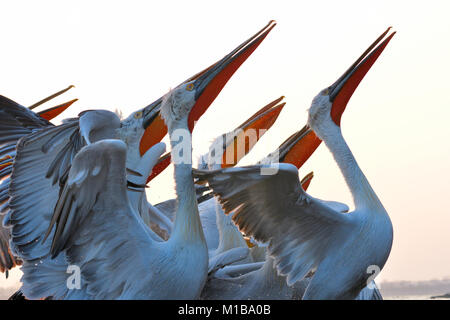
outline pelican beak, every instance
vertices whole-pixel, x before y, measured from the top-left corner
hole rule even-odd
[[[335,123],[339,126],[341,117],[350,98],[365,75],[377,59],[396,32],[389,35],[382,43],[381,41],[391,29],[388,28],[355,62],[335,83],[328,88],[329,99],[332,104],[331,113],[331,117]],[[321,143],[321,141],[309,127],[305,126],[299,131],[295,133],[279,146],[279,162],[290,163],[299,168],[307,161]]]
[[[211,66],[187,81],[187,82],[195,80],[194,87],[196,91],[195,96],[196,102],[190,113],[188,123],[190,130],[192,131],[194,124],[207,109],[218,95],[228,81],[237,70],[255,50],[268,34],[276,25],[275,21],[270,21],[266,26],[223,58]]]
[[[313,177],[314,177],[314,174],[315,173],[311,172],[305,176],[301,181],[301,185],[304,191],[306,191],[308,188]]]
[[[55,93],[43,99],[32,105],[28,107],[31,111],[32,110],[40,105],[41,105],[49,101],[62,94],[75,87],[74,85],[71,85],[66,88]]]
[[[143,109],[143,123],[144,133],[140,141],[140,155],[143,156],[147,150],[149,150],[153,146],[161,141],[167,133],[167,128],[164,121],[161,116],[160,113],[162,98],[159,99]]]
[[[314,152],[320,144],[321,140],[316,136],[312,129],[310,129],[306,124],[301,130],[297,132],[292,135],[282,143],[279,147],[279,162],[290,163],[294,165],[299,168],[305,163]]]
[[[382,41],[392,27],[389,27],[351,66],[337,81],[328,88],[329,99],[332,104],[331,113],[331,117],[336,125],[340,126],[341,117],[349,100],[361,81],[383,51],[396,32],[394,32],[387,37],[384,41]]]
[[[171,162],[171,156],[170,151],[159,158],[158,162],[156,164],[153,168],[150,176],[148,177],[147,182],[148,183],[154,178],[167,168]]]
[[[279,115],[285,105],[285,102],[279,104],[284,97],[282,96],[262,108],[234,130],[237,134],[233,139],[229,139],[228,144],[224,145],[222,160],[222,168],[232,167],[236,165],[243,157],[249,153],[259,140],[271,127],[275,122]],[[240,150],[239,144],[245,143],[244,150]],[[247,140],[246,137],[250,137]]]
[[[49,121],[59,115],[75,102],[79,99],[74,99],[67,102],[48,109],[38,112],[37,114],[41,117]]]
[[[181,85],[193,81],[195,92],[195,103],[189,115],[188,124],[191,133],[196,121],[202,116],[235,72],[243,63],[256,49],[276,24],[274,21],[270,21],[266,26],[223,58],[209,67],[186,80]],[[143,125],[145,130],[144,137],[141,141],[140,151],[141,155],[154,144],[160,141],[167,134],[167,128],[163,120],[159,114],[162,98],[156,101],[144,109],[143,114],[144,118]]]

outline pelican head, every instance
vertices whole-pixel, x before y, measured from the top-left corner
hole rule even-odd
[[[172,90],[168,93],[162,98],[161,109],[161,114],[169,130],[170,131],[177,127],[183,126],[187,126],[188,116],[194,106],[196,101],[196,97],[198,97],[199,86],[196,86],[196,81],[190,81],[179,86]]]
[[[336,126],[336,124],[331,121],[331,115],[332,104],[329,99],[329,94],[328,89],[324,89],[314,98],[308,112],[308,125],[312,128],[319,138],[323,140],[323,131],[331,127]]]
[[[322,91],[313,99],[311,107],[309,110],[308,124],[314,130],[318,137],[322,139],[326,129],[333,125],[340,127],[341,117],[349,100],[361,81],[377,59],[396,32],[391,33],[384,41],[382,41],[391,28],[389,27],[384,33],[380,35],[358,59],[351,65],[349,69],[330,86]]]
[[[121,132],[124,134],[121,134],[121,139],[129,145],[132,144],[139,143],[141,138],[143,135],[145,130],[143,127],[143,113],[142,109],[131,113],[129,116],[121,121]]]

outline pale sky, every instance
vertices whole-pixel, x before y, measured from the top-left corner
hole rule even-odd
[[[394,242],[391,255],[378,280],[422,280],[450,278],[450,211],[447,206],[450,187],[450,127],[448,123],[450,115],[450,23],[448,18],[450,3],[446,1],[156,1],[79,1],[4,1],[0,4],[2,49],[0,53],[0,93],[24,105],[30,105],[48,95],[72,84],[77,87],[43,108],[74,98],[80,98],[62,117],[74,116],[84,109],[121,109],[125,115],[150,103],[184,80],[222,57],[273,19],[278,23],[263,43],[236,73],[196,126],[193,137],[194,157],[206,152],[210,142],[218,135],[230,131],[267,103],[284,94],[287,104],[274,126],[240,164],[250,164],[264,156],[306,123],[307,111],[313,97],[322,89],[333,83],[350,65],[389,25],[398,32],[354,93],[342,118],[343,134],[362,169],[390,215],[394,226]],[[313,169],[315,175],[308,192],[315,197],[352,204],[351,196],[329,151],[322,145],[300,171],[301,178]],[[169,169],[150,184],[149,197],[153,204],[174,196],[172,173]],[[0,276],[0,286],[16,286],[21,273],[15,269],[9,281]]]

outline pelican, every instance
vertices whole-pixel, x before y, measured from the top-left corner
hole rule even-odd
[[[54,282],[49,284],[61,287],[63,294],[60,298],[121,299],[193,299],[198,298],[206,280],[208,269],[208,252],[198,212],[194,183],[192,177],[191,135],[188,128],[188,115],[195,102],[196,90],[193,81],[175,88],[164,97],[161,108],[162,116],[167,125],[174,159],[176,189],[178,200],[177,210],[173,231],[168,241],[155,241],[128,199],[126,170],[127,154],[127,145],[120,140],[108,139],[95,142],[82,148],[73,161],[68,177],[55,208],[46,236],[53,235],[50,248],[52,258],[57,259],[63,255],[70,264],[79,266],[83,278],[80,290],[69,291],[66,286],[66,282],[55,276],[47,280]],[[153,155],[146,159],[152,148],[142,157],[142,163],[152,163],[147,167],[152,167],[158,158]],[[145,183],[149,170],[142,175],[136,175]],[[180,144],[183,151],[183,161],[178,161]],[[50,245],[44,238],[45,248]]]
[[[266,254],[266,244],[256,243],[251,239],[243,237],[231,220],[232,213],[225,215],[218,202],[212,199],[216,205],[217,217],[217,228],[220,235],[216,236],[221,244],[222,250],[217,249],[218,253],[227,252],[236,247],[241,247],[247,244],[250,248],[250,256],[236,261],[233,265],[229,264],[210,273],[201,297],[203,299],[241,300],[256,299],[284,299],[295,300],[301,298],[310,278],[305,279],[289,287],[286,282],[286,277],[278,275],[273,265],[275,260]],[[260,163],[275,162],[282,162],[291,163],[299,169],[312,154],[315,149],[311,151],[309,135],[310,129],[306,126],[289,137],[273,152],[268,154]],[[348,211],[348,205],[320,200],[325,204],[344,212]],[[302,179],[300,184],[303,190],[307,190],[314,174],[311,172]],[[218,221],[227,221],[221,225]],[[214,230],[212,225],[210,229]],[[214,233],[210,230],[209,233]]]
[[[218,201],[212,197],[212,193],[207,193],[199,201],[199,209],[201,218],[209,249],[212,255],[220,254],[233,248],[246,246],[248,243],[236,227],[231,218],[232,214],[225,215]],[[291,136],[278,147],[276,151],[268,154],[265,158],[259,161],[264,163],[268,161],[277,162],[284,162],[291,163],[299,169],[307,159],[303,154],[311,155],[310,148],[307,137],[310,130],[306,127]],[[215,157],[210,157],[211,154],[217,153],[217,143],[223,140],[220,139],[212,144],[209,152],[201,157],[198,166],[200,170],[204,169],[213,170],[234,166],[239,161],[236,157],[237,152],[234,152],[235,156],[234,161],[226,162],[227,155],[220,153]],[[250,119],[259,119],[260,116],[266,114],[270,115],[269,111],[274,112],[279,108],[284,107],[284,103],[263,112],[263,109],[280,102],[283,96],[262,109],[245,123],[255,123]],[[258,255],[258,261],[265,261],[265,247],[259,248],[254,246],[251,250],[251,256]],[[302,186],[307,187],[312,178],[312,172],[302,180]],[[256,123],[251,127],[270,129],[268,125],[260,125]],[[252,262],[256,259],[250,257],[238,263],[248,262]],[[273,118],[268,124],[272,125],[276,118]],[[234,147],[232,145],[228,145],[225,151]],[[330,201],[329,205],[338,205]],[[245,128],[242,124],[239,128]],[[240,132],[237,128],[234,132]],[[244,150],[248,153],[250,149]],[[278,115],[280,110],[274,115]],[[235,145],[233,150],[237,149]],[[204,202],[203,199],[209,199]]]
[[[349,213],[338,212],[309,195],[301,189],[297,168],[290,164],[280,163],[276,174],[268,175],[261,174],[261,169],[271,165],[264,165],[222,169],[211,172],[194,170],[194,176],[210,185],[227,213],[234,211],[233,220],[245,234],[253,236],[256,240],[269,243],[268,251],[273,258],[279,275],[286,276],[287,285],[291,286],[303,280],[308,273],[315,271],[302,297],[304,299],[354,299],[367,284],[371,274],[367,269],[372,266],[382,269],[390,253],[393,237],[392,224],[388,214],[361,170],[342,135],[340,127],[341,115],[357,86],[392,38],[396,32],[392,33],[383,41],[390,27],[369,48],[334,84],[323,90],[313,99],[308,115],[308,125],[329,149],[338,165],[353,196],[356,209]]]
[[[32,133],[21,139],[17,147],[17,155],[9,192],[11,196],[9,203],[10,210],[4,220],[4,224],[11,229],[11,241],[13,253],[17,254],[24,262],[22,269],[24,273],[22,291],[27,298],[36,299],[51,296],[57,298],[88,298],[84,291],[68,292],[57,279],[66,278],[67,261],[66,252],[58,253],[52,260],[49,255],[50,247],[41,243],[46,230],[44,226],[49,224],[58,201],[58,196],[66,187],[71,170],[72,162],[83,147],[107,139],[119,139],[127,145],[126,160],[127,172],[136,179],[141,176],[149,176],[133,170],[141,163],[142,159],[150,150],[153,158],[153,151],[167,126],[161,126],[161,121],[165,99],[161,98],[148,106],[131,114],[128,118],[122,121],[114,113],[104,110],[83,111],[78,118],[69,119],[59,126]],[[174,92],[185,91],[190,100],[186,102],[190,109],[177,115],[186,117],[187,127],[192,130],[193,124],[206,110],[232,75],[265,38],[275,25],[273,21],[218,62],[179,85]],[[151,240],[163,244],[176,242],[176,237],[172,237],[166,242],[147,227],[146,234]],[[138,184],[128,179],[128,192],[134,192],[136,187],[140,188],[141,194],[145,184]],[[183,297],[188,297],[196,290],[194,285],[192,290],[185,290],[181,293]],[[165,293],[152,291],[152,297],[164,297]],[[138,205],[134,202],[130,205],[141,209],[146,207]],[[159,157],[164,151],[160,148],[156,148]],[[182,227],[175,223],[172,232]],[[176,297],[182,287],[174,288]],[[54,231],[50,230],[49,237],[54,237]],[[107,247],[103,248],[97,250],[108,252]],[[141,217],[149,212],[139,212]],[[161,132],[154,131],[156,126]],[[183,109],[187,104],[180,104]],[[199,279],[204,276],[200,272]],[[101,293],[97,298],[104,297]]]
[[[48,109],[35,113],[30,110],[58,96],[72,88],[72,86],[53,94],[27,108],[19,104],[12,100],[0,95],[0,134],[1,132],[0,144],[0,219],[6,212],[8,198],[8,192],[11,172],[15,156],[15,149],[17,141],[22,137],[32,132],[52,125],[49,121],[61,113],[77,100],[75,99]],[[9,248],[10,232],[0,222],[0,272],[4,272],[8,278],[8,271],[16,266],[22,264],[20,260],[13,256]]]
[[[251,238],[246,238],[254,262],[249,263],[245,263],[245,259],[236,259],[233,265],[230,263],[221,268],[217,268],[209,273],[207,282],[201,294],[201,299],[212,300],[266,300],[271,299],[296,300],[301,299],[307,287],[313,273],[311,273],[306,277],[292,286],[288,286],[286,282],[286,277],[278,275],[275,267],[273,258],[265,253],[267,245],[253,242]],[[354,300],[382,300],[382,296],[373,280],[370,286],[366,286],[358,295]],[[306,191],[314,175],[312,171],[301,180],[302,189]],[[329,202],[325,204],[340,207],[341,212],[347,212],[349,208],[345,205],[338,202]]]

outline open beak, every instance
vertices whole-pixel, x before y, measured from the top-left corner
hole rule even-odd
[[[75,102],[79,99],[74,99],[72,100],[67,102],[48,109],[38,112],[37,114],[41,117],[49,121],[54,118],[60,114]]]
[[[253,36],[243,43],[230,53],[219,61],[188,81],[196,80],[195,81],[194,85],[196,89],[196,102],[189,116],[188,124],[191,131],[193,130],[194,124],[207,109],[217,96],[235,72],[255,50],[268,34],[276,25],[275,21],[270,21],[266,26]]]
[[[304,191],[306,191],[308,188],[313,177],[314,177],[314,174],[315,173],[311,172],[305,176],[301,181],[301,185]]]
[[[40,105],[41,105],[49,101],[62,94],[75,87],[74,85],[71,85],[66,88],[55,93],[43,99],[32,105],[28,107],[31,111],[32,110]]]
[[[331,117],[336,125],[340,126],[341,117],[349,100],[361,81],[383,51],[396,32],[394,32],[387,37],[384,41],[382,41],[392,27],[389,27],[382,35],[375,40],[375,41],[351,66],[336,82],[329,87],[329,99],[332,104],[331,113]]]
[[[189,115],[188,124],[191,133],[195,123],[205,112],[235,72],[249,56],[250,56],[276,24],[274,21],[270,21],[266,26],[253,36],[244,42],[223,58],[209,67],[186,80],[181,85],[188,82],[194,81],[194,87],[196,91],[195,97],[196,101]],[[143,124],[145,131],[143,138],[141,140],[140,149],[141,155],[156,143],[160,142],[167,132],[167,128],[159,113],[161,105],[162,97],[142,110],[144,118]]]
[[[396,32],[391,34],[382,42],[381,42],[391,28],[388,28],[353,64],[334,84],[329,87],[329,99],[332,104],[331,117],[336,125],[340,125],[341,117],[349,100],[361,81],[387,45]],[[307,161],[321,143],[321,141],[309,127],[305,126],[299,131],[295,133],[279,146],[279,162],[291,163],[299,168]]]
[[[239,133],[223,147],[224,149],[222,159],[222,168],[232,167],[236,165],[243,157],[249,153],[259,140],[271,127],[275,122],[283,108],[285,106],[285,102],[279,104],[284,97],[284,95],[268,104],[253,115],[246,121],[233,131]],[[245,143],[243,152],[240,152],[239,143],[243,143]],[[254,134],[250,133],[253,129]],[[245,138],[249,136],[249,140]]]
[[[310,129],[306,124],[301,130],[297,132],[292,135],[282,143],[279,147],[279,163],[290,163],[294,165],[299,168],[305,163],[314,152],[320,144],[321,140],[316,136],[312,129]]]

